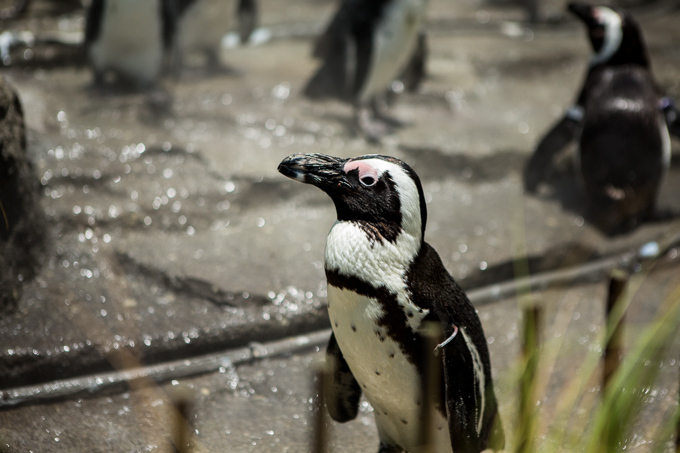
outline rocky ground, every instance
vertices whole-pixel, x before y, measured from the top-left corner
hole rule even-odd
[[[335,102],[311,103],[299,93],[317,63],[309,57],[314,36],[333,12],[333,2],[308,0],[262,1],[260,43],[222,50],[223,71],[207,74],[196,61],[178,80],[167,77],[153,95],[91,90],[91,74],[74,49],[46,42],[14,49],[1,74],[16,88],[25,109],[29,155],[34,161],[49,237],[36,277],[24,280],[19,305],[0,316],[0,439],[9,451],[168,451],[172,429],[170,401],[179,386],[191,392],[196,451],[300,451],[309,448],[312,388],[311,373],[323,347],[323,333],[277,355],[260,345],[326,328],[325,283],[321,261],[326,233],[335,218],[332,203],[320,192],[280,176],[275,169],[282,158],[297,152],[322,152],[346,157],[377,152],[403,158],[421,175],[428,203],[427,240],[437,249],[454,277],[470,291],[526,275],[513,264],[518,257],[534,274],[604,259],[680,234],[680,219],[646,224],[630,233],[609,238],[584,221],[584,200],[569,170],[564,170],[558,184],[534,197],[523,194],[520,171],[540,137],[573,101],[591,52],[580,24],[561,15],[562,4],[545,3],[540,11],[551,20],[534,26],[524,22],[525,10],[513,5],[431,0],[427,28],[430,39],[428,77],[418,93],[400,96],[392,111],[414,123],[375,147],[352,133],[349,106]],[[546,303],[545,337],[549,338],[542,383],[541,449],[561,449],[555,426],[571,416],[574,422],[565,439],[571,441],[589,425],[598,389],[586,364],[600,353],[606,272],[593,275],[592,281],[536,292],[537,299]],[[516,359],[519,349],[519,300],[507,294],[478,305],[490,346],[503,419],[510,439],[516,422]],[[656,77],[669,94],[680,100],[679,10],[671,3],[632,7],[645,32]],[[661,372],[647,399],[627,448],[645,452],[664,446],[671,438],[657,430],[677,407],[677,355],[670,352],[657,361]],[[667,299],[678,299],[678,249],[672,247],[657,266],[644,266],[634,279],[640,285],[631,307],[629,332],[638,334]],[[83,25],[81,9],[54,16],[50,1],[33,1],[27,16],[5,27],[76,42]],[[370,451],[378,444],[369,404],[364,404],[357,422],[332,427],[332,451]],[[660,206],[680,212],[679,141],[674,141],[674,161],[661,193]],[[146,386],[142,379],[100,390],[123,379],[120,372],[142,366],[158,366],[161,384]]]

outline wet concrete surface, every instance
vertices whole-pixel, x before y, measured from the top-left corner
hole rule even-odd
[[[267,452],[308,451],[312,435],[314,397],[313,371],[323,357],[323,347],[303,353],[263,359],[233,367],[227,365],[214,373],[157,386],[139,388],[133,382],[127,391],[46,404],[27,405],[11,410],[0,411],[0,438],[16,451],[90,451],[111,452],[172,451],[174,398],[179,394],[189,395],[192,408],[190,418],[194,452],[229,451],[263,451]],[[599,361],[603,335],[603,300],[606,296],[606,282],[597,282],[563,290],[550,290],[534,294],[544,302],[543,341],[537,407],[539,424],[536,451],[583,451],[601,389]],[[490,349],[496,388],[509,445],[514,441],[517,412],[516,393],[516,360],[519,353],[520,318],[517,299],[511,298],[481,308],[480,312]],[[672,438],[661,434],[671,421],[678,402],[677,376],[679,339],[676,335],[663,354],[644,366],[658,367],[659,375],[654,384],[644,391],[645,396],[626,451],[672,451]],[[634,294],[628,313],[625,348],[630,351],[649,322],[663,314],[662,307],[680,286],[677,266],[663,265],[651,272],[647,269],[632,277],[630,284]],[[378,442],[371,406],[363,401],[357,419],[344,425],[328,422],[330,451],[341,452],[374,451]]]
[[[322,152],[346,157],[376,152],[398,156],[412,165],[423,181],[429,212],[427,235],[456,279],[468,289],[514,277],[512,260],[525,254],[537,258],[539,271],[616,253],[680,230],[679,219],[647,224],[626,235],[607,238],[583,220],[583,198],[568,170],[556,190],[525,197],[520,172],[537,141],[575,98],[590,52],[582,27],[572,20],[530,27],[522,21],[524,10],[512,5],[432,1],[429,14],[430,44],[429,76],[419,93],[400,96],[393,113],[414,122],[377,147],[352,134],[349,106],[335,102],[311,103],[299,94],[316,64],[310,57],[312,37],[334,10],[331,1],[263,1],[261,22],[276,38],[259,45],[225,49],[221,57],[226,71],[207,75],[200,67],[187,68],[180,80],[165,79],[153,95],[90,89],[90,71],[65,59],[47,66],[48,53],[19,54],[2,73],[19,91],[26,113],[29,147],[42,187],[41,202],[50,226],[50,240],[38,276],[24,283],[23,299],[15,311],[0,318],[0,389],[203,354],[318,329],[327,326],[322,258],[325,236],[334,219],[333,205],[322,193],[280,177],[275,168],[285,155],[300,152]],[[267,361],[189,381],[199,392],[196,427],[206,450],[257,451],[298,451],[308,438],[309,394],[309,354]],[[167,448],[165,387],[0,412],[0,437],[23,452],[33,443],[46,446],[39,451],[148,451]],[[638,10],[659,85],[680,100],[679,11],[664,3]],[[512,419],[512,365],[518,346],[516,300],[504,300],[481,312],[488,336],[497,339],[491,345],[505,419]],[[39,32],[77,33],[83,26],[79,11],[58,20],[37,14],[12,26]],[[357,442],[346,449],[336,440],[337,451],[372,449],[376,442],[371,414],[362,412],[361,420],[346,431]],[[678,141],[674,141],[674,161],[661,193],[660,206],[680,211],[680,168],[677,164]],[[572,289],[592,311],[603,296],[601,284]],[[563,349],[595,347],[590,340],[563,340]],[[555,367],[555,380],[566,382],[574,369]],[[86,430],[59,427],[65,413]],[[36,429],[29,437],[17,429],[29,420]],[[544,4],[547,14],[557,15],[562,5]],[[277,418],[277,412],[290,410],[299,418]],[[669,402],[678,388],[665,383]],[[236,389],[229,388],[233,373],[240,375]],[[561,385],[552,382],[548,388],[555,394]],[[102,445],[102,437],[121,442]],[[569,297],[556,291],[557,300]]]

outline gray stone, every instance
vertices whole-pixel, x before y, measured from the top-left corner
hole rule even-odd
[[[4,78],[0,76],[0,315],[15,308],[21,296],[23,285],[34,277],[44,250],[44,217],[37,203],[38,182],[26,148],[26,136],[22,104],[17,94]]]

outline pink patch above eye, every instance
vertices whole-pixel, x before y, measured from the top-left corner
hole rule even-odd
[[[359,160],[360,161],[355,161],[349,162],[345,165],[343,169],[345,173],[347,173],[353,170],[357,169],[359,173],[359,179],[363,179],[365,177],[372,177],[376,181],[380,178],[377,170],[367,162]]]

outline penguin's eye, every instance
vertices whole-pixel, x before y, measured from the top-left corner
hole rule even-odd
[[[368,175],[360,178],[360,182],[363,186],[368,187],[370,187],[376,184],[377,180],[373,177]]]

